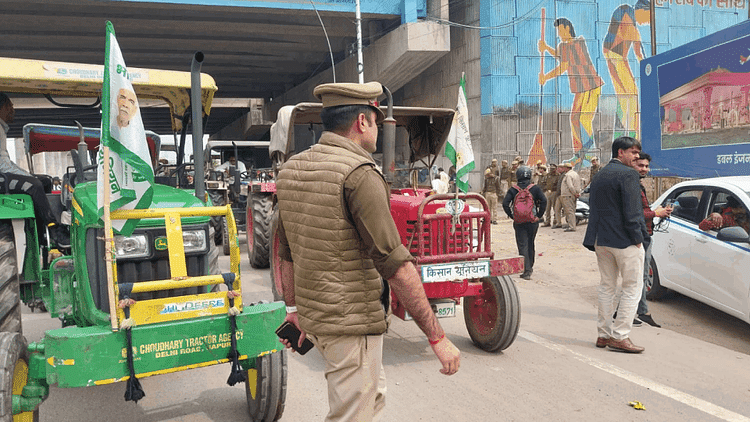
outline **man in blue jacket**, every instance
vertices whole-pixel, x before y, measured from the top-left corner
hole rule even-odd
[[[642,207],[639,174],[632,166],[633,161],[638,159],[641,146],[639,141],[631,137],[624,136],[616,139],[612,146],[612,160],[598,172],[597,177],[592,181],[590,191],[590,216],[583,244],[586,248],[595,251],[601,278],[598,290],[598,335],[596,346],[600,348],[609,347],[615,350],[631,353],[641,353],[645,348],[634,345],[629,337],[637,307],[642,292],[644,257],[643,241],[649,238],[645,223]],[[612,318],[619,274],[622,274],[622,293],[616,320]]]

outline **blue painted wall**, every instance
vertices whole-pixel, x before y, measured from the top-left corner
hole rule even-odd
[[[249,0],[108,0],[113,1],[160,3],[213,6],[222,6],[256,8],[288,9],[295,10],[313,10],[313,6],[309,0],[261,0],[257,1]],[[426,0],[360,0],[361,13],[366,14],[393,15],[402,15],[402,22],[412,22],[426,15]],[[355,11],[355,0],[314,0],[315,7],[318,11],[351,13]]]
[[[639,96],[628,102],[628,96],[616,91],[603,46],[615,10],[622,5],[636,6],[636,1],[608,0],[599,1],[583,0],[482,0],[480,5],[481,39],[481,112],[484,118],[500,115],[516,116],[515,126],[499,130],[505,137],[515,132],[515,139],[502,140],[506,143],[505,150],[517,152],[528,158],[538,127],[538,116],[542,113],[542,139],[547,161],[559,162],[573,160],[585,167],[592,155],[599,155],[605,162],[609,159],[612,138],[628,133],[640,138],[640,110],[635,110],[632,118],[624,108],[640,107]],[[578,119],[570,119],[571,111],[575,114],[573,93],[570,88],[570,71],[547,81],[542,89],[539,79],[541,57],[537,45],[541,35],[541,8],[546,11],[544,40],[553,50],[561,41],[554,25],[556,18],[566,18],[572,23],[576,36],[583,39],[596,72],[603,82],[595,114],[588,113],[593,129],[588,152],[585,147],[587,136],[583,133],[584,148],[578,149],[573,143],[576,131],[571,125]],[[655,0],[656,36],[657,53],[667,51],[714,32],[748,20],[748,0]],[[640,95],[640,64],[632,47],[626,59],[634,77],[636,94]],[[651,39],[650,24],[636,26],[646,58],[651,56]],[[561,62],[550,54],[544,54],[544,72],[549,72]]]

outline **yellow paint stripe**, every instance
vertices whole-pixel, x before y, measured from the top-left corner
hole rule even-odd
[[[136,376],[140,379],[156,375],[161,375],[210,366],[229,362],[229,359],[226,358],[217,360],[172,368],[144,373],[136,374]],[[112,378],[94,381],[92,385],[105,385],[129,380],[129,375],[121,378]],[[248,355],[241,355],[238,360],[244,360],[248,359]]]
[[[83,212],[82,209],[75,199],[74,197],[72,200],[72,205],[75,211],[81,216],[83,216]]]

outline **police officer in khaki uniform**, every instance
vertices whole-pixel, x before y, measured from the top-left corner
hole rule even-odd
[[[511,185],[511,171],[509,166],[507,160],[502,160],[501,163],[500,175],[501,191],[501,198],[504,198],[507,191]]]
[[[491,224],[498,224],[498,207],[499,195],[501,191],[501,187],[498,172],[496,172],[497,168],[497,160],[493,159],[491,165],[485,170],[484,177],[484,184],[482,194],[486,199],[491,212]]]
[[[385,402],[385,376],[382,364],[383,335],[387,328],[388,284],[423,332],[442,365],[441,373],[452,375],[459,369],[460,353],[445,334],[432,311],[411,255],[402,244],[389,210],[389,193],[387,183],[370,156],[376,149],[379,122],[385,117],[375,104],[383,89],[377,81],[364,84],[343,83],[319,85],[313,94],[324,103],[321,114],[324,130],[318,143],[307,150],[291,157],[278,174],[277,185],[281,271],[283,294],[287,307],[287,319],[302,331],[300,342],[308,336],[325,359],[330,409],[325,421],[368,421],[381,419]]]
[[[557,218],[557,214],[553,214],[554,209],[554,205],[558,196],[557,189],[557,185],[560,178],[560,174],[557,170],[557,165],[551,162],[549,171],[542,180],[541,185],[544,190],[547,201],[544,220],[543,227],[549,227],[553,221],[553,215]],[[559,219],[555,218],[553,223],[557,225],[560,223]]]

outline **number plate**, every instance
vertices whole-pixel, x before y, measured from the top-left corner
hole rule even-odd
[[[422,281],[425,283],[481,278],[490,276],[490,261],[471,261],[465,262],[425,265],[421,266]]]
[[[456,306],[455,301],[451,300],[437,299],[439,300],[430,300],[430,305],[437,318],[445,318],[452,317],[456,316]],[[409,321],[414,318],[406,311],[404,313],[404,320]]]
[[[453,317],[456,315],[455,302],[452,301],[448,302],[440,302],[432,304],[436,317],[441,318]]]

